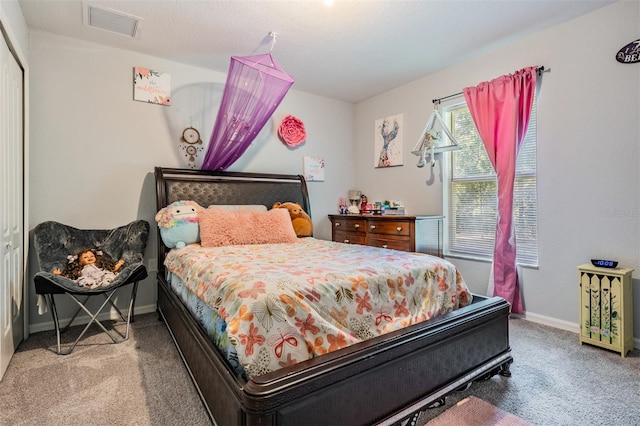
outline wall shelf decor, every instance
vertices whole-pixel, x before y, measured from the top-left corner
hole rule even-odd
[[[425,167],[427,155],[430,159],[432,168],[435,164],[435,154],[460,149],[459,145],[455,138],[449,130],[446,124],[442,118],[437,108],[438,103],[434,102],[434,109],[424,129],[412,151],[413,154],[419,157],[417,167]],[[442,136],[443,131],[449,139],[448,144]],[[441,131],[436,128],[436,124],[442,129]]]

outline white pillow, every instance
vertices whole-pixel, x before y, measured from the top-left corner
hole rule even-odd
[[[215,209],[227,211],[237,211],[241,210],[254,211],[261,211],[263,212],[268,210],[266,206],[262,205],[211,205],[207,207],[210,209]]]

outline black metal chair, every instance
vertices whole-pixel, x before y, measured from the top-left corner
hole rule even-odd
[[[47,307],[51,312],[54,322],[57,340],[57,353],[64,355],[71,353],[90,326],[95,323],[109,336],[114,343],[120,343],[128,339],[130,323],[134,321],[134,308],[138,282],[147,277],[147,270],[143,263],[144,254],[149,234],[149,223],[143,220],[136,220],[124,226],[109,230],[87,230],[79,229],[53,221],[44,222],[36,226],[33,231],[34,249],[39,265],[39,269],[34,278],[36,295],[45,297]],[[74,280],[52,273],[54,269],[65,269],[68,256],[86,248],[97,248],[115,260],[121,259],[125,262],[112,281],[95,288],[84,287]],[[84,311],[89,315],[90,319],[85,328],[67,350],[62,353],[60,337],[61,331],[54,295],[66,294],[78,304],[78,309],[61,332],[67,331],[80,312]],[[109,306],[114,308],[126,324],[126,333],[117,340],[97,318],[104,308]],[[128,309],[126,318],[113,301],[113,297],[119,288],[132,284]],[[104,296],[105,300],[93,314],[85,305],[91,296]]]

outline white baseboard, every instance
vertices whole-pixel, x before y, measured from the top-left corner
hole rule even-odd
[[[579,333],[580,329],[578,323],[575,323],[554,318],[533,313],[526,312],[522,315],[519,316],[526,320],[537,323],[572,332]]]
[[[55,328],[52,317],[50,321],[34,324],[29,326],[29,334],[31,334],[43,331],[54,330]],[[155,312],[156,310],[156,304],[152,304],[148,305],[135,307],[135,315],[138,315]],[[112,307],[110,311],[101,313],[98,317],[100,321],[109,319],[116,320],[120,318],[117,312]],[[78,325],[87,324],[90,319],[89,315],[79,315],[74,321],[73,325]],[[65,318],[59,318],[60,323],[63,327],[69,321],[70,317]],[[126,309],[121,309],[124,316],[127,316],[128,310]],[[51,317],[50,311],[42,315],[44,315]]]
[[[580,329],[579,324],[561,320],[554,318],[532,313],[525,312],[523,315],[519,315],[511,314],[513,315],[526,320],[548,326],[576,333],[576,334],[580,333]],[[640,338],[636,338],[634,335],[634,348],[640,348]]]

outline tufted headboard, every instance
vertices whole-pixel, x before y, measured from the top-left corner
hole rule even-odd
[[[157,211],[173,202],[181,200],[192,200],[205,208],[210,205],[245,205],[258,204],[265,205],[269,210],[275,202],[298,202],[307,213],[311,214],[307,187],[303,175],[289,175],[258,173],[213,171],[155,167]],[[164,246],[158,230],[158,270],[164,272],[164,258],[168,249]]]

